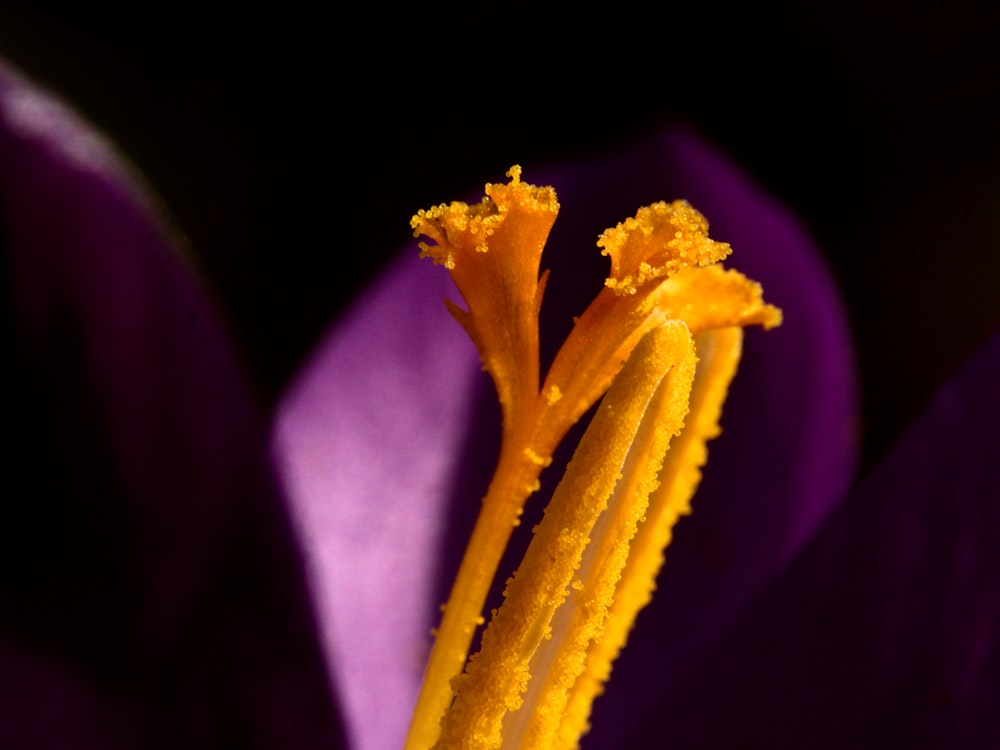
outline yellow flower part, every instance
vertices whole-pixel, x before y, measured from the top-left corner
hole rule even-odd
[[[426,236],[437,244],[420,243],[421,254],[448,269],[467,306],[467,312],[450,303],[448,308],[476,344],[485,368],[494,380],[502,407],[505,430],[523,422],[538,394],[538,314],[544,289],[544,279],[539,279],[540,257],[559,208],[553,188],[540,188],[520,182],[520,167],[515,165],[507,173],[512,179],[509,184],[486,184],[484,200],[472,206],[459,202],[444,204],[420,212],[410,220],[416,234]]]
[[[624,567],[606,571],[609,579],[600,583],[613,587],[612,599],[607,599],[607,588],[600,590],[592,583],[593,598],[604,594],[603,605],[611,605],[604,622],[591,624],[597,634],[584,643],[578,638],[565,641],[581,650],[563,657],[578,659],[571,679],[563,679],[561,683],[571,685],[565,693],[554,690],[548,696],[561,710],[542,706],[532,718],[537,732],[551,731],[549,722],[559,721],[558,733],[550,743],[535,747],[574,748],[586,729],[591,706],[610,674],[612,662],[625,644],[628,633],[640,609],[650,601],[663,559],[664,550],[671,540],[674,525],[680,516],[690,513],[690,500],[701,478],[701,468],[707,460],[707,441],[720,434],[719,419],[729,384],[735,374],[741,354],[742,328],[730,327],[695,335],[695,344],[699,359],[690,397],[690,411],[681,434],[672,442],[659,475],[657,488],[649,500],[645,518],[633,538]],[[585,591],[580,591],[578,608],[583,608],[591,598]]]
[[[636,218],[605,231],[599,240],[612,258],[612,268],[621,278],[608,277],[606,285],[580,317],[551,366],[543,387],[572,395],[560,408],[567,413],[552,421],[576,421],[608,387],[640,337],[668,320],[683,320],[693,333],[724,327],[756,325],[771,328],[781,323],[781,310],[764,303],[760,285],[717,264],[704,265],[729,252],[729,246],[709,239],[705,220],[684,201],[672,205],[658,204],[659,210],[640,209]]]
[[[522,706],[523,693],[546,676],[561,678],[572,676],[556,653],[548,658],[538,652],[541,642],[565,647],[568,625],[563,622],[554,634],[552,620],[557,611],[563,620],[571,605],[564,605],[575,574],[578,589],[590,584],[593,571],[613,563],[607,557],[626,552],[613,532],[610,544],[592,534],[599,518],[613,517],[609,525],[630,537],[641,517],[671,436],[680,430],[686,413],[695,360],[692,340],[685,324],[674,322],[652,332],[641,343],[596,413],[547,509],[519,569],[506,587],[504,603],[484,633],[481,652],[470,661],[453,706],[446,716],[439,747],[496,748],[504,741],[520,747],[523,727],[509,727],[501,734],[502,723],[508,711],[528,712],[533,706]],[[611,590],[600,604],[587,605],[584,620],[593,621],[593,607],[608,606]],[[590,634],[583,634],[575,651],[584,655]],[[539,746],[536,737],[526,746]],[[545,729],[559,728],[557,720]],[[558,719],[558,715],[546,710],[550,718]]]
[[[475,206],[452,202],[418,213],[411,222],[416,234],[433,242],[421,244],[422,253],[449,269],[468,310],[449,302],[449,308],[471,337],[498,390],[503,415],[502,452],[438,628],[406,745],[409,750],[440,748],[571,748],[586,729],[589,711],[639,609],[648,601],[674,521],[686,511],[707,455],[704,443],[717,434],[722,402],[739,358],[742,325],[758,324],[768,328],[780,324],[780,311],[764,302],[759,285],[717,263],[731,252],[728,245],[709,239],[707,221],[685,201],[653,204],[600,236],[598,244],[611,259],[610,277],[575,325],[543,380],[539,374],[538,315],[547,274],[539,274],[541,252],[559,206],[553,189],[524,184],[515,165],[508,185],[486,185],[486,198]],[[469,660],[467,655],[502,555],[526,502],[563,435],[607,391],[606,395],[554,495],[521,566],[506,588],[504,603],[484,632],[481,652]]]
[[[660,202],[640,209],[635,216],[602,233],[597,243],[603,254],[611,256],[611,272],[605,284],[619,294],[636,294],[639,288],[651,280],[672,275],[683,268],[694,266],[705,266],[722,260],[731,253],[730,245],[709,239],[707,220],[685,201],[680,200],[670,204]]]

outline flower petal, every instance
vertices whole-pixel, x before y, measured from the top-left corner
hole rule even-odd
[[[298,523],[310,555],[314,589],[319,605],[331,666],[346,703],[350,739],[357,750],[379,750],[402,745],[429,646],[429,633],[444,593],[434,586],[439,572],[435,556],[444,543],[454,476],[468,468],[460,462],[469,423],[475,419],[474,402],[487,387],[474,346],[448,313],[442,299],[455,293],[447,274],[418,257],[415,249],[395,261],[330,333],[280,406],[275,447],[292,492]],[[478,474],[490,471],[496,449],[486,454]],[[462,498],[477,507],[478,495]]]
[[[8,490],[0,511],[0,745],[7,747],[329,747],[338,743],[338,726],[319,652],[299,558],[269,461],[264,427],[221,327],[135,178],[106,142],[63,105],[0,64],[0,226],[5,294],[0,329],[9,404],[5,426],[18,442],[8,450]]]
[[[1000,339],[997,335],[935,399],[930,408],[858,492],[832,518],[800,558],[732,628],[729,636],[700,664],[696,674],[662,702],[657,715],[628,746],[642,748],[669,743],[671,747],[866,748],[904,747],[987,748],[1000,746],[1000,652],[997,635],[1000,631],[1000,545],[996,544],[1000,521],[1000,393]]]

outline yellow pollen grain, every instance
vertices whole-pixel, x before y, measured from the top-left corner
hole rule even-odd
[[[546,467],[550,465],[552,461],[552,458],[538,455],[534,450],[530,448],[525,448],[525,454],[530,461],[535,464],[542,467]]]

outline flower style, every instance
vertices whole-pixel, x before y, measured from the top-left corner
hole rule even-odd
[[[4,262],[4,347],[14,446],[2,519],[0,610],[0,746],[65,748],[232,747],[338,748],[387,748],[402,744],[434,622],[469,521],[469,501],[487,486],[500,421],[473,349],[439,302],[454,292],[444,274],[408,253],[380,277],[319,348],[277,415],[276,453],[290,493],[285,497],[268,466],[266,436],[221,328],[148,196],[118,158],[62,106],[2,67],[0,74],[0,241]],[[549,361],[584,301],[588,260],[559,253],[591,245],[594,232],[664,195],[684,195],[712,218],[713,232],[736,245],[741,267],[786,311],[785,325],[764,337],[751,332],[694,514],[678,527],[653,604],[642,613],[596,711],[583,747],[921,747],[980,748],[1000,746],[996,710],[1000,682],[998,552],[1000,338],[994,338],[938,397],[883,464],[852,491],[854,402],[849,341],[833,290],[806,237],[791,218],[691,133],[670,130],[631,151],[533,177],[558,188],[565,214],[552,231],[547,266],[579,271],[582,283],[548,288],[545,306],[555,314],[540,336],[541,361]],[[335,712],[324,666],[343,702]],[[598,286],[604,270],[597,255],[591,275]],[[307,595],[320,618],[319,644]],[[306,582],[295,537],[306,555]]]

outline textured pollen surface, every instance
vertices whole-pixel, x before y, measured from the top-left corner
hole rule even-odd
[[[490,748],[500,747],[502,721],[506,712],[519,708],[529,680],[529,663],[543,639],[553,644],[551,625],[553,614],[566,599],[574,573],[578,570],[592,530],[616,489],[651,401],[668,374],[687,360],[689,367],[672,389],[674,399],[660,399],[670,405],[650,420],[653,434],[660,439],[659,460],[671,435],[680,428],[686,411],[694,358],[686,325],[677,323],[658,329],[643,341],[601,405],[547,509],[521,565],[506,588],[504,603],[485,632],[481,652],[470,662],[468,672],[463,677],[456,702],[447,715],[439,747]],[[590,610],[588,622],[599,620],[609,601],[604,601]],[[635,477],[651,464],[640,459],[632,472]],[[645,478],[645,498],[657,472]],[[634,504],[641,505],[643,500],[633,497]],[[577,655],[586,654],[577,647]]]
[[[692,266],[703,266],[723,260],[732,252],[728,244],[715,241],[708,237],[708,223],[703,216],[685,201],[679,200],[669,204],[662,201],[640,209],[635,216],[602,233],[597,243],[603,254],[611,256],[611,272],[605,283],[618,294],[636,294],[639,288],[649,281],[671,275],[684,268]]]
[[[512,181],[506,184],[487,184],[482,202],[470,206],[462,202],[443,204],[417,213],[411,220],[415,236],[425,236],[436,244],[420,242],[421,255],[447,268],[467,306],[466,311],[451,303],[449,309],[476,344],[484,366],[494,380],[504,413],[505,428],[526,419],[538,392],[538,313],[544,289],[544,279],[539,278],[540,257],[559,208],[555,192],[551,187],[537,187],[520,181],[521,168],[515,165],[507,172]]]

